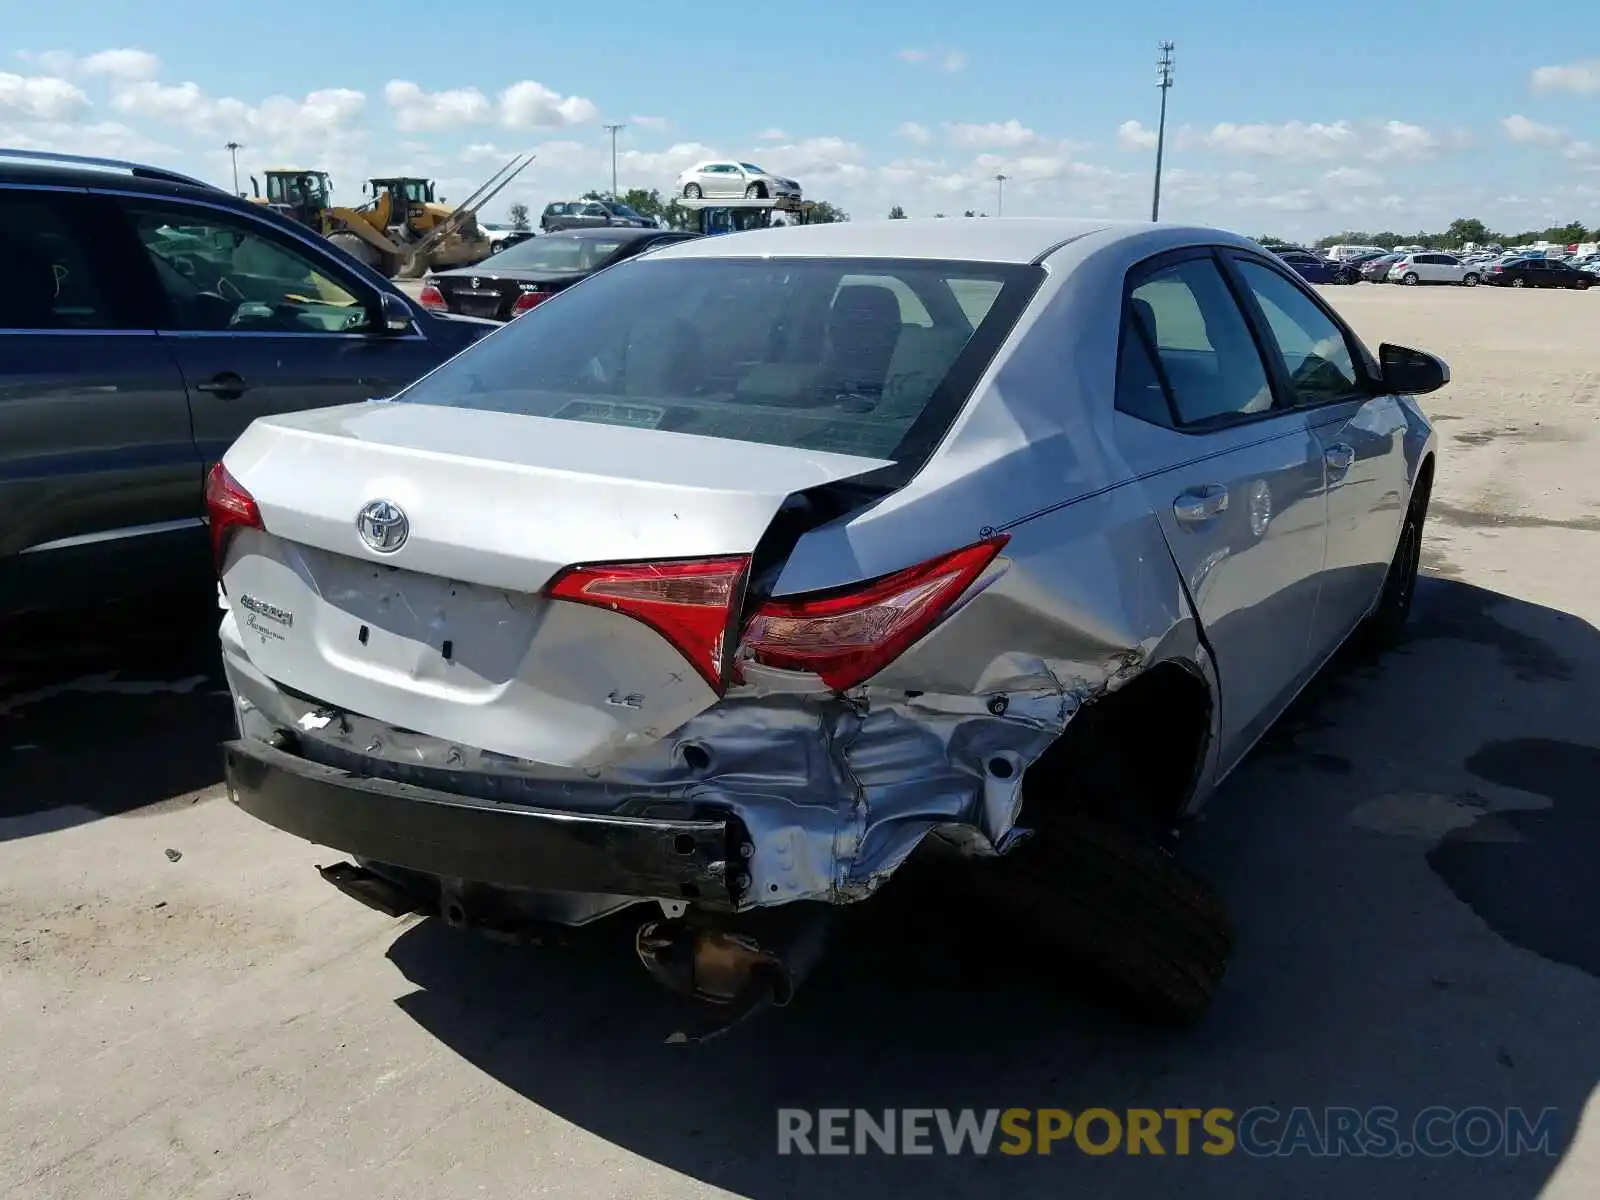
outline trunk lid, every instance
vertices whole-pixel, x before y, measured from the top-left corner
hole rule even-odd
[[[226,455],[227,468],[256,500],[266,532],[242,530],[233,541],[222,578],[250,660],[271,680],[324,704],[468,746],[558,766],[599,766],[663,736],[716,702],[717,695],[668,640],[641,622],[605,609],[545,598],[540,589],[569,564],[750,554],[790,494],[885,467],[882,460],[606,424],[422,405],[376,403],[268,418],[254,423]],[[371,549],[358,530],[358,513],[379,499],[402,511],[408,526],[404,543],[387,553]]]

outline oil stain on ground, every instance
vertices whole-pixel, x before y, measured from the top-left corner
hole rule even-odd
[[[1501,811],[1489,832],[1478,822],[1449,833],[1427,856],[1429,864],[1457,897],[1506,940],[1541,957],[1600,976],[1600,873],[1594,869],[1600,846],[1600,747],[1549,739],[1529,738],[1486,743],[1465,762],[1467,770],[1485,781],[1541,795],[1552,801],[1550,808]]]

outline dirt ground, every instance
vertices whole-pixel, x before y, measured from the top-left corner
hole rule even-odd
[[[1341,664],[1316,685],[1214,800],[1190,840],[1195,862],[1229,898],[1241,928],[1239,953],[1207,1024],[1189,1034],[1151,1034],[1051,980],[1016,933],[995,944],[891,895],[855,925],[796,1003],[705,1047],[663,1045],[681,1014],[629,958],[625,928],[565,949],[518,950],[375,914],[332,891],[312,868],[339,857],[264,828],[219,798],[216,743],[229,729],[209,630],[154,607],[8,636],[0,680],[0,1104],[6,1134],[0,1195],[34,1198],[584,1197],[1005,1196],[1590,1197],[1600,1194],[1600,921],[1600,538],[1600,295],[1361,285],[1327,291],[1365,337],[1432,349],[1451,361],[1455,383],[1428,400],[1442,451],[1411,643],[1376,665]],[[1022,1158],[778,1157],[778,1107],[1166,1108],[1258,1105],[1557,1110],[1553,1157],[1086,1156],[1072,1150]]]

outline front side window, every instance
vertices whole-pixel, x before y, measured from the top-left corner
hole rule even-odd
[[[1363,394],[1364,388],[1344,332],[1301,288],[1274,271],[1258,263],[1242,261],[1237,265],[1264,315],[1285,368],[1296,405],[1325,403]]]
[[[1178,422],[1185,427],[1202,427],[1271,411],[1274,402],[1261,357],[1242,313],[1215,262],[1210,257],[1189,259],[1152,272],[1134,287],[1130,297],[1129,318],[1139,323],[1154,347],[1169,388]]]
[[[0,287],[0,328],[14,330],[86,330],[116,328],[118,323],[111,313],[107,283],[93,264],[91,253],[70,215],[72,208],[51,192],[0,192],[0,261],[5,265],[5,281]]]
[[[336,278],[319,257],[274,238],[248,220],[204,208],[135,203],[128,208],[137,235],[170,302],[170,317],[161,327],[179,330],[217,332],[336,333],[362,332],[372,328],[371,314],[358,297]]]
[[[916,260],[810,259],[678,259],[647,256],[600,273],[548,301],[400,394],[398,401],[482,409],[862,455],[908,463],[926,452],[949,425],[1043,276],[1038,267]],[[996,295],[976,328],[955,296],[955,285],[968,281],[992,285]]]

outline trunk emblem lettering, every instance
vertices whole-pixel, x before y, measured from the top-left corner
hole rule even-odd
[[[623,694],[613,689],[606,697],[606,703],[611,706],[628,708],[636,710],[642,708],[644,697],[637,693]]]
[[[239,601],[241,606],[253,614],[262,616],[288,627],[293,625],[294,617],[291,612],[247,594],[242,594]]]
[[[365,505],[357,515],[356,523],[359,534],[367,546],[375,552],[386,554],[398,551],[405,543],[409,535],[409,522],[407,516],[399,506],[388,500],[376,499]]]

